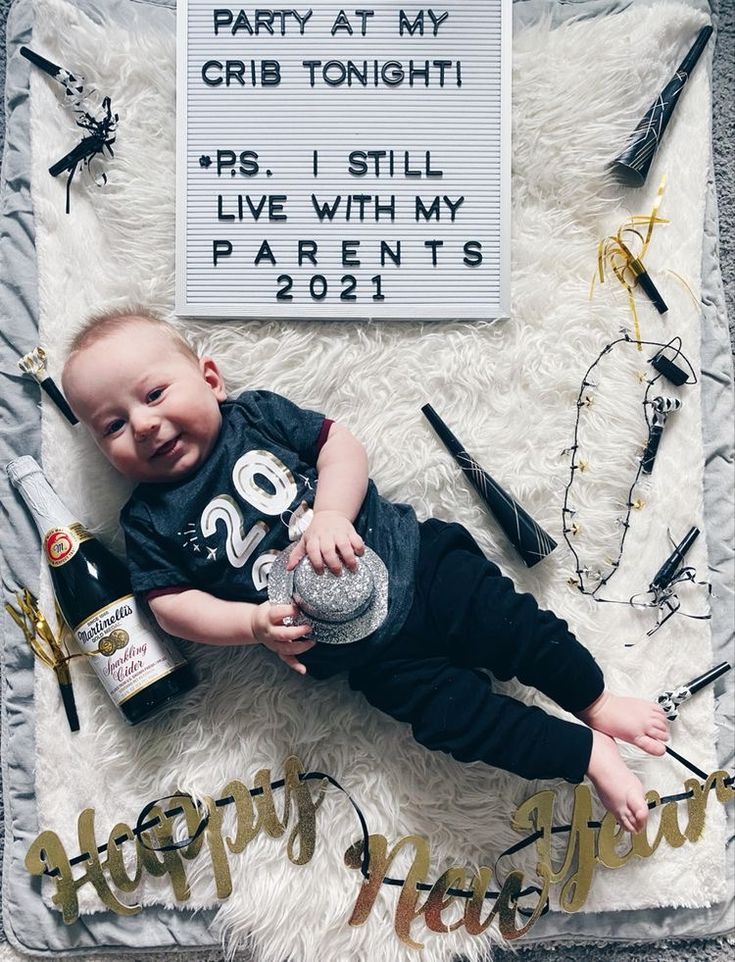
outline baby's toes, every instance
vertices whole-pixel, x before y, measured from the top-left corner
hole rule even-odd
[[[654,714],[645,719],[641,727],[645,732],[650,733],[659,732],[663,734],[668,734],[668,725],[665,719],[656,714]]]
[[[654,722],[649,728],[648,733],[654,737],[657,737],[665,741],[669,741],[669,729],[667,725],[663,725],[658,722]]]
[[[651,736],[647,734],[642,734],[634,740],[634,744],[646,753],[656,756],[660,756],[665,754],[665,745],[659,738]]]
[[[664,712],[660,708],[659,706],[655,706],[656,711],[654,711],[651,719],[651,723],[668,731],[668,720]]]

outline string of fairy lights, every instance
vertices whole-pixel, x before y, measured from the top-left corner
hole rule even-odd
[[[647,633],[652,634],[676,612],[695,619],[710,618],[709,614],[695,614],[681,611],[675,588],[686,581],[709,588],[709,583],[696,580],[696,571],[691,567],[673,566],[668,584],[649,587],[646,591],[626,599],[604,598],[601,594],[620,567],[633,512],[642,510],[646,503],[637,493],[644,475],[651,474],[658,445],[668,413],[682,406],[679,398],[651,395],[661,378],[671,379],[676,387],[697,384],[697,378],[691,363],[682,350],[681,338],[676,337],[666,342],[642,340],[633,337],[624,329],[619,338],[605,345],[584,373],[577,397],[573,441],[561,454],[570,456],[569,479],[565,487],[562,509],[562,533],[574,560],[575,573],[568,582],[599,603],[623,604],[638,608],[658,608],[657,624]],[[644,422],[648,433],[648,443],[640,456],[624,502],[624,513],[616,519],[620,530],[619,542],[607,561],[607,571],[594,567],[582,559],[575,540],[582,529],[579,507],[573,502],[573,491],[579,475],[589,468],[589,460],[582,457],[581,431],[582,419],[594,402],[593,391],[600,386],[594,373],[601,361],[619,345],[629,346],[637,350],[648,349],[657,352],[647,360],[656,372],[638,376],[646,386],[641,402]]]

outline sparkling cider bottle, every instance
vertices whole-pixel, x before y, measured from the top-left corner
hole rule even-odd
[[[173,698],[193,688],[197,680],[188,662],[166,641],[154,632],[142,616],[132,592],[127,567],[76,520],[55,493],[36,461],[29,455],[12,460],[7,466],[8,476],[23,498],[41,534],[44,553],[49,565],[54,591],[62,613],[74,635],[81,651],[86,653],[110,697],[130,724],[136,724],[160,709]]]

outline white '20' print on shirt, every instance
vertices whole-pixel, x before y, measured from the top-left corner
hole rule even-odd
[[[262,450],[252,450],[240,457],[233,467],[232,482],[239,496],[255,509],[269,516],[279,516],[290,507],[297,495],[298,489],[292,474],[283,462],[270,452]],[[263,520],[258,520],[246,533],[243,518],[239,505],[228,494],[220,494],[211,500],[202,512],[200,524],[203,535],[209,537],[215,535],[218,521],[223,521],[227,533],[225,546],[228,560],[233,567],[240,568],[245,565],[269,530],[269,525]],[[268,551],[253,564],[253,581],[257,590],[261,590],[267,586],[267,571],[278,552]],[[257,482],[258,474],[271,485],[271,491]]]

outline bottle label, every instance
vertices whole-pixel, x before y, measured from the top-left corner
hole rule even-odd
[[[59,567],[72,559],[77,552],[79,545],[83,542],[91,539],[91,536],[81,524],[74,523],[64,527],[59,527],[48,530],[43,538],[43,546],[48,563],[53,567]]]
[[[94,668],[111,698],[117,706],[186,663],[184,658],[149,628],[138,609],[132,594],[120,598],[83,621],[74,630],[80,649],[89,655]]]

